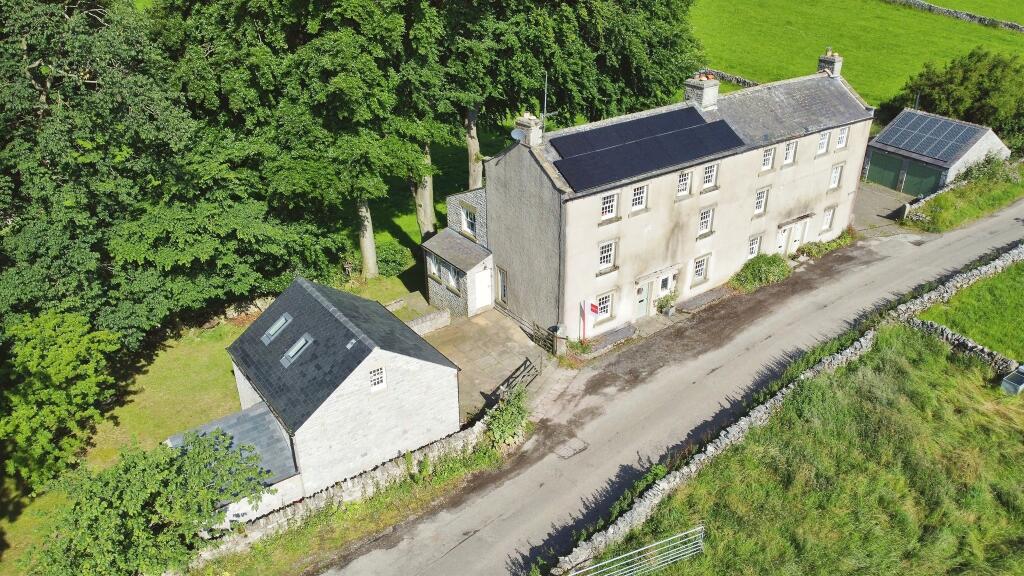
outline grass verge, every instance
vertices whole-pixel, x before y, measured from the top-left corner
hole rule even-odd
[[[444,458],[406,480],[388,487],[366,500],[327,508],[316,513],[286,531],[258,542],[247,552],[224,556],[192,572],[191,576],[288,576],[311,573],[325,569],[338,560],[346,547],[426,511],[440,499],[461,487],[473,473],[498,468],[503,460],[500,453],[488,444],[466,455]]]
[[[1009,165],[1001,162],[988,162],[971,169],[964,177],[969,180],[966,184],[935,197],[918,210],[902,221],[903,224],[928,232],[943,232],[956,228],[992,213],[1024,197],[1024,164]]]
[[[801,245],[797,250],[797,255],[805,255],[811,258],[816,259],[821,257],[830,252],[849,245],[857,239],[856,233],[852,226],[847,228],[836,238],[832,240],[823,242],[811,242]]]
[[[818,57],[830,45],[845,56],[843,74],[869,103],[876,105],[893,97],[911,75],[918,73],[925,62],[943,63],[980,45],[1004,54],[1024,53],[1024,34],[987,27],[876,0],[835,0],[828,2],[794,2],[790,0],[698,0],[691,11],[693,29],[704,46],[711,67],[764,83],[814,73]]]
[[[783,281],[791,275],[791,270],[784,256],[777,254],[760,254],[747,261],[744,265],[728,282],[731,287],[742,293],[750,293],[761,287]]]
[[[1024,404],[1004,395],[989,383],[994,374],[981,362],[954,353],[942,342],[899,325],[881,328],[873,351],[834,374],[825,374],[801,384],[767,426],[752,430],[744,442],[722,454],[660,506],[649,521],[604,555],[609,558],[704,522],[709,534],[704,555],[666,570],[663,574],[842,574],[849,573],[906,574],[974,573],[989,574],[1020,573],[1024,563],[1021,480],[1024,476]]]
[[[956,294],[948,303],[934,305],[919,316],[923,319],[941,324],[1011,358],[1024,361],[1024,336],[1021,331],[1020,318],[1024,317],[1024,262],[1010,267],[997,275],[981,280]]]

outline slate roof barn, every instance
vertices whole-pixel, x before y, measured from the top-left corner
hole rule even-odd
[[[275,492],[264,497],[256,511],[244,503],[230,504],[229,513],[236,519],[257,517],[365,471],[406,452],[420,448],[459,429],[457,366],[379,303],[298,277],[229,347],[242,410],[194,429],[201,434],[219,429],[231,436],[236,446],[251,445],[260,456]],[[170,446],[181,446],[185,436],[179,434],[166,440]]]
[[[930,194],[954,180],[965,169],[991,154],[1001,158],[1008,158],[1010,151],[990,128],[913,109],[904,109],[868,145],[867,180],[910,194],[920,196]]]

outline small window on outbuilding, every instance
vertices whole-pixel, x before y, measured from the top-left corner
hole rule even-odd
[[[370,370],[370,390],[382,389],[386,383],[385,367],[378,367]]]
[[[281,364],[287,368],[313,343],[313,339],[311,335],[305,332],[285,353],[280,360]]]
[[[292,317],[289,313],[285,312],[270,326],[261,338],[262,342],[267,345],[275,339],[291,321]]]

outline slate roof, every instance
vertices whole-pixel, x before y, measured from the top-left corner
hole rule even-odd
[[[726,121],[743,139],[749,147],[758,147],[804,135],[873,118],[873,109],[866,105],[841,78],[833,77],[823,74],[817,74],[753,87],[720,96],[718,102],[717,116]]]
[[[454,364],[379,303],[309,281],[300,277],[293,282],[244,333],[227,348],[235,363],[288,431],[293,435],[366,357],[376,348],[454,368]],[[287,367],[280,360],[300,337],[308,334],[313,340]],[[269,327],[286,313],[293,319],[266,345],[263,338]]]
[[[543,156],[555,169],[572,191],[581,195],[608,188],[615,184],[649,177],[812,133],[873,118],[873,111],[842,78],[821,74],[807,76],[748,88],[719,96],[716,110],[700,111],[687,102],[546,133],[547,143]]]
[[[289,436],[265,403],[261,402],[246,409],[200,426],[192,430],[201,435],[220,429],[233,438],[233,446],[251,445],[261,457],[261,466],[272,474],[265,485],[272,485],[297,474]],[[168,438],[167,443],[173,447],[181,446],[184,442],[184,434],[179,434]]]
[[[969,151],[990,129],[986,127],[912,109],[905,109],[871,141],[871,146],[947,168],[953,165]]]
[[[424,248],[439,256],[462,271],[468,271],[482,262],[491,254],[489,250],[456,232],[449,228],[445,228],[422,244]]]

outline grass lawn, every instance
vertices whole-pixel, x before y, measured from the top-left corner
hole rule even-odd
[[[892,97],[912,74],[918,73],[926,61],[945,62],[981,44],[998,53],[1024,53],[1024,34],[987,27],[876,0],[833,0],[829,2],[794,2],[790,0],[699,0],[691,11],[694,31],[704,44],[710,66],[760,82],[765,82],[814,73],[818,57],[828,45],[845,56],[843,74],[869,103],[878,104]],[[1003,0],[1008,4],[1017,4],[1016,0]]]
[[[1006,396],[992,384],[993,372],[979,361],[955,354],[942,342],[899,325],[881,329],[874,350],[849,366],[802,383],[768,425],[752,430],[745,441],[724,453],[661,504],[651,519],[604,556],[610,557],[704,523],[708,532],[705,554],[666,569],[658,574],[902,574],[1024,574],[1024,401]]]
[[[1019,176],[1016,182],[1009,178],[993,180],[986,178],[982,178],[945,193],[930,201],[911,218],[904,220],[904,224],[929,232],[943,232],[956,228],[994,212],[1024,197],[1024,163],[1011,168],[1017,172]]]
[[[1019,0],[931,0],[931,3],[947,8],[959,10],[1006,21],[1024,24],[1024,4]]]
[[[86,458],[88,465],[95,467],[107,467],[115,461],[120,448],[135,440],[143,447],[152,447],[171,435],[238,410],[239,403],[230,360],[224,349],[244,328],[230,324],[223,324],[209,330],[189,330],[160,351],[151,365],[128,386],[130,392],[126,404],[113,410],[109,419],[100,426]],[[0,520],[0,531],[10,547],[0,555],[0,576],[13,576],[20,573],[14,563],[31,546],[41,541],[48,530],[48,516],[62,501],[58,493],[50,493],[34,500],[23,499],[25,509],[12,521]]]
[[[1024,335],[1021,331],[1019,319],[1024,316],[1024,264],[1018,264],[1008,268],[998,275],[979,281],[955,295],[948,303],[935,305],[922,313],[920,317],[946,326],[972,339],[981,344],[1019,361],[1024,360]]]
[[[260,541],[247,552],[224,556],[193,572],[190,576],[290,576],[309,573],[318,573],[330,566],[346,546],[424,512],[440,499],[464,484],[473,473],[498,468],[502,462],[502,456],[490,447],[479,449],[463,457],[447,458],[433,464],[431,473],[417,482],[410,479],[389,487],[368,500],[346,504],[342,507],[324,509],[287,531]]]

